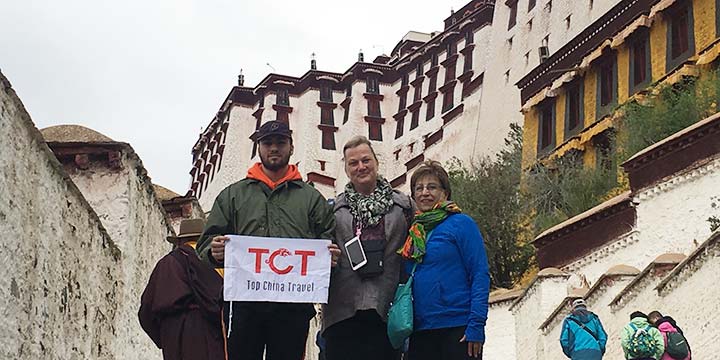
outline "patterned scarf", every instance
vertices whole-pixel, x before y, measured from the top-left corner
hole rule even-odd
[[[345,188],[345,195],[350,208],[350,211],[358,225],[362,228],[371,227],[378,224],[383,215],[390,211],[393,205],[393,191],[391,186],[387,180],[379,176],[377,180],[377,184],[373,192],[369,195],[365,195],[358,192],[354,189],[352,183],[348,183]]]
[[[441,203],[436,204],[433,209],[425,212],[419,212],[415,215],[413,223],[409,230],[409,234],[402,248],[397,251],[403,258],[415,261],[421,263],[426,251],[427,236],[434,228],[445,220],[451,213],[461,213],[462,211],[453,201],[446,201]]]

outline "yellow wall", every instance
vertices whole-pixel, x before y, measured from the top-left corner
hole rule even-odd
[[[629,57],[629,49],[627,44],[623,44],[620,48],[617,49],[617,56],[618,84],[618,105],[626,102],[629,96],[629,78],[630,74]]]
[[[597,77],[597,73],[593,67],[584,76],[584,128],[588,127],[595,122],[596,108],[596,103]]]
[[[596,153],[595,149],[591,144],[587,144],[587,145],[584,152],[583,153],[583,162],[586,168],[593,167],[595,166],[596,162]]]
[[[536,162],[537,152],[538,124],[538,114],[537,107],[534,107],[524,115],[523,135],[522,164],[523,169],[529,168],[531,166]]]
[[[666,56],[667,26],[665,20],[661,21],[655,21],[650,29],[650,36],[652,79],[656,80],[664,77],[666,71],[665,67],[666,63]]]
[[[555,108],[556,113],[555,120],[555,147],[563,143],[565,139],[564,137],[565,123],[565,112],[566,100],[567,96],[564,90],[560,95],[556,97]]]
[[[715,10],[715,0],[693,0],[693,15],[694,23],[695,45],[696,53],[708,46],[716,39]]]
[[[706,48],[719,37],[716,31],[715,0],[693,0],[693,15],[695,50],[696,54]],[[661,13],[652,24],[649,31],[651,64],[651,82],[665,78],[667,71],[674,69],[666,69],[667,22],[666,15]],[[537,161],[538,120],[538,112],[534,108],[525,114],[523,161],[523,167],[527,168]],[[596,117],[597,95],[597,70],[593,65],[584,75],[584,129],[599,121]],[[617,48],[618,94],[618,105],[627,102],[630,96],[629,91],[629,49],[625,43]],[[555,121],[556,147],[564,142],[565,103],[566,95],[562,90],[560,95],[555,98],[556,104],[556,117]],[[592,145],[592,141],[588,141],[583,145],[585,153],[583,157],[585,165],[594,165],[596,161],[595,150]]]

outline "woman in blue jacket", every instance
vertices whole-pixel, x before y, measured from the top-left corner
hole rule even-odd
[[[415,266],[413,285],[414,311],[414,333],[410,336],[409,357],[413,360],[447,360],[481,358],[485,334],[484,330],[487,317],[490,279],[483,239],[477,226],[471,217],[461,213],[461,209],[450,200],[451,192],[448,174],[437,161],[427,161],[417,169],[411,178],[412,197],[416,201],[418,210],[405,245],[399,251],[408,261],[406,268],[409,274]]]

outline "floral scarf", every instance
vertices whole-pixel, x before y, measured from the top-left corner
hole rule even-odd
[[[410,228],[409,233],[404,245],[396,252],[406,259],[413,260],[419,263],[421,262],[426,252],[426,244],[428,235],[434,228],[445,220],[450,214],[463,212],[453,201],[446,201],[441,203],[436,204],[433,209],[425,212],[419,212],[415,215],[413,223]]]
[[[350,211],[354,219],[360,228],[372,227],[378,224],[383,215],[389,212],[393,205],[393,191],[391,186],[387,180],[381,177],[378,177],[376,186],[372,194],[368,195],[361,194],[354,189],[352,183],[348,183],[345,188],[345,196],[350,208]]]

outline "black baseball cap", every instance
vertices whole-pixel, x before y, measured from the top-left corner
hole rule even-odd
[[[269,121],[264,124],[251,136],[251,140],[258,142],[265,138],[269,136],[277,135],[286,137],[291,139],[292,133],[287,124],[281,121],[273,120],[274,121]]]

